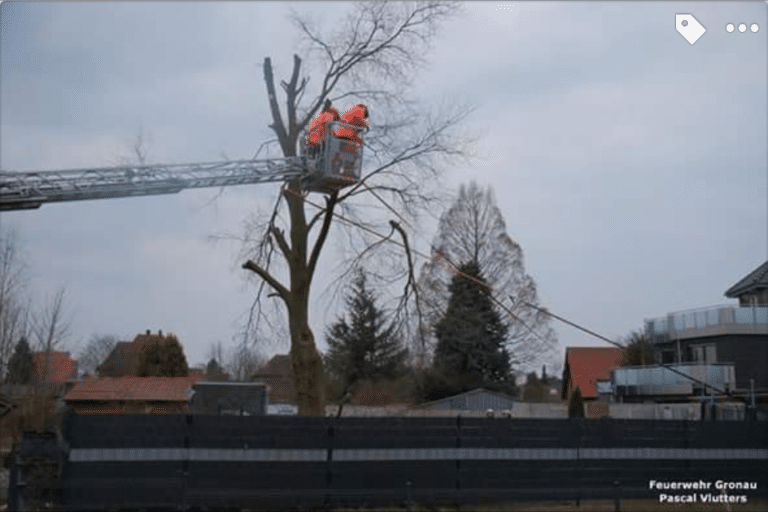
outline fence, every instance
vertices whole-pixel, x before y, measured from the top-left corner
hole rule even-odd
[[[615,420],[529,420],[502,418],[341,418],[189,416],[163,416],[67,417],[63,434],[69,447],[63,474],[63,504],[68,510],[170,507],[251,508],[383,505],[402,505],[407,499],[426,504],[519,500],[642,498],[658,499],[658,491],[649,490],[649,480],[724,480],[758,482],[758,489],[748,491],[749,499],[766,498],[767,484],[764,469],[768,455],[768,430],[765,423]]]

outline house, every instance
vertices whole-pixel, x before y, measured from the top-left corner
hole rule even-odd
[[[109,377],[82,380],[68,393],[64,397],[65,403],[72,408],[75,414],[88,415],[131,414],[178,414],[187,412],[194,384],[202,379],[198,377],[123,377],[115,378]]]
[[[453,396],[418,405],[413,409],[432,410],[473,411],[488,411],[486,410],[500,411],[511,410],[518,401],[514,398],[503,393],[488,390],[480,388]]]
[[[609,382],[611,378],[611,370],[620,364],[623,351],[617,347],[566,347],[561,393],[561,399],[567,400],[578,385],[584,401],[596,401],[600,395],[609,393],[611,389],[603,389],[603,383]]]
[[[140,368],[142,351],[146,345],[155,342],[163,343],[165,339],[161,330],[156,335],[147,330],[145,334],[137,335],[132,342],[118,342],[105,360],[97,368],[97,374],[102,377],[114,377],[137,376]]]
[[[267,385],[262,383],[220,382],[198,381],[193,386],[193,394],[190,409],[191,414],[226,415],[243,415],[250,416],[267,414],[268,399],[267,392]]]
[[[768,307],[768,260],[756,269],[750,273],[727,290],[725,293],[726,298],[738,299],[741,307],[757,306]]]
[[[78,363],[70,357],[70,352],[46,351],[33,353],[34,382],[39,383],[54,383],[61,384],[78,379]]]
[[[257,381],[268,385],[269,389],[269,404],[283,404],[287,405],[291,404],[295,404],[294,394],[293,375],[290,355],[274,355],[269,361],[254,378]]]
[[[739,300],[739,305],[727,305],[670,313],[663,317],[645,320],[645,332],[654,347],[658,360],[664,364],[678,364],[691,363],[710,365],[721,363],[732,363],[735,368],[735,393],[748,394],[753,386],[758,395],[768,394],[768,303],[766,299],[768,292],[768,260],[728,289],[724,295]]]

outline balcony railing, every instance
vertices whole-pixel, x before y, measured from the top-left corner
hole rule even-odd
[[[711,307],[673,313],[663,317],[645,321],[646,332],[652,341],[656,343],[673,339],[722,334],[768,334],[768,307],[715,306]]]
[[[735,390],[735,368],[733,363],[716,363],[712,364],[682,363],[667,366],[685,375],[681,375],[662,366],[633,366],[616,368],[613,372],[612,379],[613,388],[620,394],[664,395],[671,394],[691,395],[701,389],[703,385],[685,377],[687,376],[722,390]]]

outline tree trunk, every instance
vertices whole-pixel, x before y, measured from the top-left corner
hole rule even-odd
[[[291,286],[288,301],[289,327],[291,340],[291,358],[296,402],[300,416],[325,416],[325,384],[322,360],[316,348],[315,339],[309,324],[309,296],[313,270],[308,264],[307,235],[308,230],[300,182],[295,181],[290,183],[289,188],[285,193],[291,219],[291,239],[292,249],[289,262]]]

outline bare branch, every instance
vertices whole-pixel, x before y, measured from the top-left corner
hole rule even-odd
[[[338,193],[335,192],[326,198],[326,211],[322,226],[317,239],[311,253],[308,265],[309,276],[312,276],[318,259],[324,243],[327,237],[333,217],[333,210],[338,198]]]
[[[273,288],[287,304],[288,303],[289,291],[268,272],[260,267],[250,259],[243,264],[243,268],[250,270],[257,274]]]

